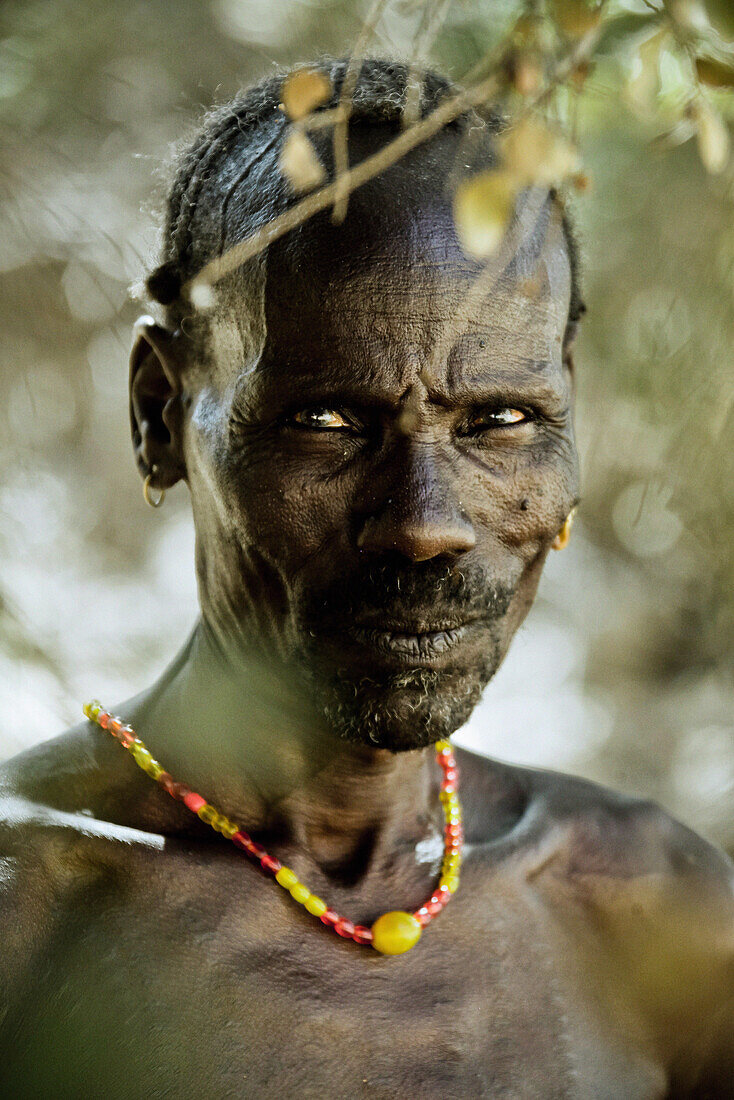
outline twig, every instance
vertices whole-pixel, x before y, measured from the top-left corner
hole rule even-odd
[[[346,170],[340,177],[304,198],[263,226],[248,238],[234,245],[220,256],[208,262],[183,288],[183,293],[191,299],[192,292],[210,287],[293,229],[332,204],[342,192],[349,194],[396,163],[411,151],[432,137],[467,110],[489,100],[499,89],[501,77],[494,73],[477,84],[440,103],[430,114],[354,167]],[[546,88],[527,101],[528,108],[540,105],[587,55],[593,46],[596,35],[590,32],[580,40],[570,54],[559,62]]]
[[[340,183],[350,193],[397,162],[409,152],[437,133],[466,110],[484,101],[494,94],[498,86],[497,77],[491,76],[473,88],[468,89],[441,103],[424,119],[409,130],[403,132],[377,152],[344,173]],[[333,181],[321,189],[309,195],[273,219],[254,233],[205,265],[184,287],[184,292],[191,296],[192,291],[215,284],[232,271],[258,254],[275,241],[334,202],[338,191],[337,182]]]
[[[332,219],[335,224],[340,224],[346,216],[348,204],[349,190],[342,185],[349,167],[348,148],[348,127],[354,93],[363,62],[362,56],[366,45],[382,15],[388,0],[375,0],[351,54],[341,87],[333,136],[335,182],[337,186]]]
[[[447,16],[452,0],[437,0],[434,6],[426,3],[416,34],[416,42],[406,81],[405,103],[401,123],[403,130],[418,122],[420,115],[420,90],[419,71],[422,62],[426,59],[429,47]]]

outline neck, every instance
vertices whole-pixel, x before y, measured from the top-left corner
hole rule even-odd
[[[352,874],[387,861],[396,847],[432,838],[439,846],[440,810],[436,794],[438,782],[432,749],[400,753],[344,742],[332,734],[293,672],[262,663],[253,653],[227,657],[213,642],[204,622],[200,622],[181,654],[148,693],[136,701],[130,720],[153,754],[174,777],[190,786],[252,834],[280,845],[295,845],[327,870]]]

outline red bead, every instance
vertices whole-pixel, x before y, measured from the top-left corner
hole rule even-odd
[[[370,944],[373,939],[373,934],[371,929],[365,926],[359,925],[355,925],[352,937],[355,942],[362,944]]]
[[[338,914],[331,909],[327,909],[319,918],[325,925],[333,927],[340,918]]]
[[[444,772],[444,776],[445,780],[451,782],[455,782],[458,778],[458,770],[455,766],[453,767],[447,767]]]
[[[455,782],[443,781],[441,784],[441,791],[448,793],[455,793],[457,788]]]
[[[120,731],[119,738],[118,738],[123,745],[126,748],[137,740],[133,729],[129,726],[122,726]]]
[[[234,843],[239,847],[244,850],[250,855],[260,860],[268,854],[264,848],[252,840],[249,835],[241,831],[237,831],[231,838]]]
[[[183,802],[188,794],[193,793],[189,787],[182,783],[174,782],[172,785],[171,793],[173,797]]]
[[[239,830],[230,838],[235,845],[253,855],[253,849],[255,846],[249,835],[241,830]]]
[[[110,718],[112,717],[110,713],[103,711],[98,715],[98,723],[103,729],[107,729]]]
[[[459,824],[452,823],[445,826],[444,833],[447,838],[459,840],[463,839],[463,827]]]
[[[338,918],[334,925],[334,929],[338,935],[344,938],[352,938],[355,930],[355,924],[346,918]]]
[[[282,863],[278,860],[265,853],[260,859],[261,864],[264,869],[274,875],[280,871],[282,867]]]
[[[192,812],[197,813],[199,809],[206,804],[206,800],[196,792],[191,791],[183,797],[183,802]]]
[[[160,784],[169,794],[173,794],[173,787],[175,786],[175,782],[170,774],[170,773],[164,771],[159,775],[158,780]]]
[[[424,907],[431,916],[433,916],[439,913],[443,907],[444,902],[431,898]]]
[[[414,915],[424,928],[429,923],[432,918],[426,906],[422,906],[419,910],[414,913]]]
[[[123,724],[120,718],[112,718],[108,723],[108,729],[116,738],[120,734]]]

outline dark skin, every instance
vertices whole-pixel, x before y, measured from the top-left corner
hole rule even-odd
[[[131,382],[135,448],[142,471],[155,467],[158,487],[188,481],[197,529],[201,619],[183,652],[151,689],[117,707],[165,766],[237,821],[340,912],[366,924],[388,909],[415,909],[436,886],[442,817],[431,741],[456,729],[498,664],[534,598],[542,563],[577,496],[570,349],[562,346],[571,282],[557,211],[552,215],[533,273],[495,280],[466,306],[476,275],[457,247],[449,209],[421,197],[409,164],[390,183],[414,199],[376,251],[372,209],[380,184],[366,190],[341,231],[311,226],[301,250],[273,250],[266,294],[267,340],[252,362],[225,318],[215,322],[214,365],[203,371],[194,341],[144,319],[138,324]],[[467,844],[460,891],[412,952],[390,959],[330,934],[218,835],[159,790],[106,734],[86,723],[3,767],[2,1081],[14,1096],[599,1097],[730,1097],[734,1070],[734,914],[731,865],[721,853],[650,805],[559,774],[512,767],[458,749]]]

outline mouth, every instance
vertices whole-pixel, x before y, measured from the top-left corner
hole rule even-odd
[[[359,650],[366,651],[373,657],[383,658],[389,664],[405,667],[430,667],[442,665],[450,653],[464,642],[472,632],[472,627],[478,625],[475,621],[459,621],[431,622],[424,620],[409,622],[356,622],[347,633]]]

